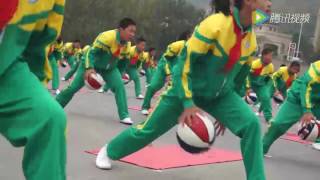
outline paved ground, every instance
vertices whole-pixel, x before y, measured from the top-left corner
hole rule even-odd
[[[244,168],[242,162],[217,164],[167,170],[161,172],[137,167],[123,163],[115,162],[113,171],[102,171],[95,168],[93,156],[84,153],[84,150],[88,150],[97,148],[109,141],[114,136],[126,127],[118,122],[114,98],[111,93],[100,94],[93,92],[81,92],[76,95],[73,100],[66,109],[68,117],[68,160],[67,171],[69,180],[98,180],[102,179],[115,180],[139,180],[143,179],[150,180],[194,180],[198,179],[205,180],[245,180]],[[320,152],[314,151],[310,147],[282,140],[280,140],[275,143],[270,152],[274,158],[266,160],[266,171],[268,180],[316,180],[320,179]],[[15,149],[0,135],[0,180],[22,180],[21,163],[23,149]],[[218,139],[215,144],[216,147],[239,151],[239,139],[228,132],[225,136]],[[156,145],[161,144],[175,144],[176,140],[173,130],[154,142]],[[132,83],[127,86],[127,92],[129,101],[129,105],[140,105],[142,102],[134,98],[133,85]],[[135,123],[145,119],[139,112],[129,111]],[[167,156],[163,154],[163,159]]]

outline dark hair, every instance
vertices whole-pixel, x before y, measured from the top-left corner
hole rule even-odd
[[[287,65],[285,64],[281,64],[280,67],[285,67]]]
[[[59,37],[58,35],[57,42],[60,43],[63,41],[61,34]]]
[[[72,42],[76,43],[80,43],[80,40],[78,39],[76,39]]]
[[[240,10],[241,9],[243,4],[243,0],[234,0],[234,6],[238,8]]]
[[[143,37],[139,37],[137,40],[137,44],[141,43],[142,42],[146,42],[146,41]]]
[[[300,62],[296,61],[293,61],[290,63],[290,67],[300,67],[301,63],[300,65]]]
[[[188,40],[189,39],[191,35],[191,31],[190,30],[186,30],[188,31],[185,31],[179,35],[178,40]]]
[[[136,22],[130,18],[122,18],[124,19],[120,20],[118,27],[119,28],[125,29],[129,26],[134,25],[132,26],[136,26]]]
[[[262,55],[262,56],[266,55],[273,52],[274,51],[270,48],[265,48],[264,50],[263,48]]]
[[[154,47],[150,47],[148,50],[148,52],[150,52],[156,50]]]
[[[227,16],[229,16],[231,14],[230,7],[231,5],[230,0],[211,0],[211,6],[213,11],[214,9],[216,13],[219,13],[220,12]],[[243,0],[231,0],[234,2],[234,6],[238,8],[239,9],[241,9],[243,2]]]

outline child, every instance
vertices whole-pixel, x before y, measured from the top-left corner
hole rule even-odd
[[[56,95],[57,95],[60,93],[59,86],[59,80],[60,82],[59,75],[59,62],[63,61],[62,60],[62,54],[63,42],[61,36],[56,40],[56,42],[51,45],[51,47],[49,55],[49,59],[52,71],[52,90],[54,90]]]
[[[66,127],[66,116],[63,110],[55,100],[51,96],[39,80],[44,79],[47,73],[44,68],[46,65],[47,54],[46,49],[57,37],[60,33],[63,21],[64,6],[65,0],[52,0],[32,2],[27,0],[11,0],[9,1],[0,1],[1,10],[0,13],[0,30],[1,34],[0,47],[0,123],[0,133],[15,147],[25,147],[22,166],[24,175],[27,180],[66,180],[66,139],[65,135]]]
[[[72,43],[66,43],[63,49],[64,53],[64,57],[69,65],[70,69],[68,73],[62,78],[62,81],[68,81],[74,74],[79,66],[80,62],[79,56],[81,53],[81,45],[79,40],[76,40]]]
[[[154,64],[155,60],[156,51],[155,48],[149,48],[148,52],[146,52],[146,54],[147,58],[145,62],[143,62],[142,67],[145,72],[146,80],[146,86],[148,87],[150,85],[153,73],[152,74],[153,69],[152,64]]]
[[[149,113],[150,106],[153,95],[158,91],[165,85],[166,79],[170,79],[171,73],[171,72],[177,61],[177,58],[181,51],[185,45],[186,42],[189,38],[191,34],[188,30],[180,35],[179,40],[170,44],[167,48],[166,52],[163,55],[159,61],[159,62],[158,66],[151,83],[150,86],[148,86],[145,98],[142,105],[142,109],[141,113],[144,115],[148,115]]]
[[[277,72],[274,73],[272,77],[274,84],[275,92],[276,90],[275,94],[279,94],[280,93],[285,99],[287,96],[287,92],[290,87],[297,77],[297,75],[300,71],[300,63],[296,61],[294,61],[290,63],[289,67],[285,66],[281,67],[280,68]]]
[[[256,60],[252,63],[251,72],[249,76],[249,80],[251,89],[255,92],[258,98],[258,100],[261,104],[260,108],[264,114],[265,119],[268,124],[271,119],[272,119],[271,90],[273,86],[272,77],[271,77],[274,72],[274,67],[272,63],[272,58],[273,52],[271,49],[267,48],[262,51],[262,58]]]
[[[124,85],[122,82],[121,74],[117,66],[120,59],[123,59],[123,54],[129,54],[131,47],[130,39],[131,41],[135,35],[136,31],[136,24],[131,18],[125,18],[120,21],[118,29],[107,31],[100,34],[98,36],[95,40],[86,57],[86,61],[85,66],[86,67],[85,78],[91,73],[95,73],[96,72],[100,74],[113,92],[115,93],[115,97],[119,115],[121,123],[130,125],[133,123],[129,115],[128,110],[126,93]]]
[[[136,46],[131,47],[130,51],[130,55],[129,64],[127,68],[127,72],[130,78],[130,80],[132,80],[134,81],[135,89],[135,94],[137,99],[143,99],[144,97],[141,93],[141,87],[140,78],[138,72],[138,70],[143,62],[146,61],[147,57],[144,51],[146,44],[146,40],[143,38],[139,38],[137,41]]]

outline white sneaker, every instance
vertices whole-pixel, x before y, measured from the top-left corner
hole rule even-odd
[[[273,157],[272,156],[268,154],[265,154],[264,157],[269,159]]]
[[[102,148],[101,148],[97,156],[96,161],[96,166],[100,169],[110,170],[111,168],[111,164],[110,160],[107,155],[106,151],[107,149],[107,145],[106,145]]]
[[[123,83],[126,85],[131,81],[129,80],[123,80]]]
[[[58,88],[55,92],[56,95],[59,95],[61,92]]]
[[[63,76],[61,79],[62,81],[66,81],[66,80]]]
[[[104,93],[104,91],[103,87],[99,89],[98,92],[99,93]]]
[[[120,123],[122,123],[128,125],[132,125],[133,124],[133,120],[132,122],[131,118],[127,117],[129,118],[126,118],[120,121]]]
[[[149,111],[145,109],[144,109],[140,112],[144,115],[149,115]]]
[[[312,146],[313,149],[320,151],[320,143],[313,143]]]
[[[137,99],[144,99],[144,96],[140,94],[140,95],[137,96]]]

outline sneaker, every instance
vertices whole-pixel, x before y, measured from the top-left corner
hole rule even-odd
[[[128,125],[132,125],[133,124],[133,120],[132,122],[131,118],[127,117],[129,118],[126,118],[120,121],[120,123]]]
[[[96,161],[96,165],[99,169],[110,170],[111,168],[111,164],[110,160],[107,155],[106,151],[107,149],[107,145],[106,145],[102,148],[101,148],[97,156]]]
[[[98,91],[98,93],[104,93],[104,89],[102,88],[101,87]]]
[[[130,80],[125,80],[122,82],[126,85],[130,83]]]
[[[144,109],[140,112],[144,115],[149,115],[149,111],[145,109]]]
[[[266,122],[267,128],[270,128],[271,126],[271,122]]]
[[[268,158],[272,158],[272,156],[268,154],[265,154],[264,157],[270,159]]]
[[[312,146],[313,149],[320,151],[320,143],[313,143]]]
[[[272,123],[274,120],[273,118],[268,121],[266,121],[267,127],[270,128]]]
[[[61,79],[62,81],[66,81],[65,77],[62,77]]]
[[[140,94],[140,95],[137,96],[137,99],[144,99],[144,96]]]
[[[58,88],[55,92],[55,95],[59,95],[61,92]]]

